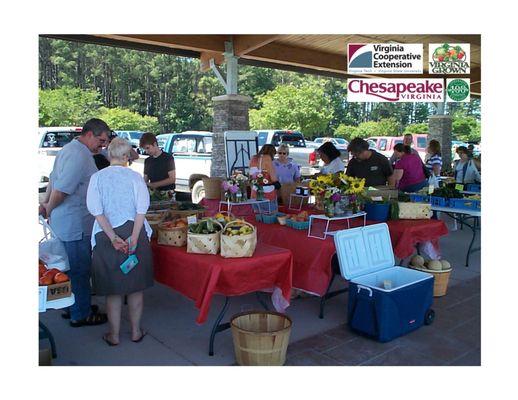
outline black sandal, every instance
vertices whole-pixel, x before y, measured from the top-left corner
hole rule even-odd
[[[107,315],[104,313],[92,313],[86,318],[85,319],[76,321],[72,320],[70,322],[70,326],[73,327],[91,326],[103,324],[107,322],[108,320]]]
[[[63,319],[70,319],[71,317],[70,310],[65,310],[61,315]],[[99,312],[99,308],[98,305],[91,305],[91,313],[93,313],[94,314]]]

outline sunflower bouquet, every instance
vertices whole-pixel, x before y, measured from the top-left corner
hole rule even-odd
[[[333,174],[322,175],[310,181],[309,185],[311,192],[316,197],[316,203],[325,209],[326,215],[330,216],[345,214],[345,207],[350,208],[354,214],[358,211],[358,200],[363,196],[365,184],[365,179],[347,176],[344,172]]]

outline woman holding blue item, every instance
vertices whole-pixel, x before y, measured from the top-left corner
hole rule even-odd
[[[103,335],[103,339],[110,347],[119,344],[120,325],[123,296],[127,295],[131,328],[131,338],[133,342],[140,342],[147,333],[141,329],[140,323],[143,309],[143,290],[152,286],[154,281],[151,249],[149,241],[152,233],[151,228],[145,219],[145,215],[149,206],[149,192],[141,175],[127,167],[131,151],[131,144],[122,138],[114,138],[109,146],[110,166],[92,175],[87,191],[87,206],[89,211],[95,218],[91,243],[93,249],[92,262],[92,283],[97,294],[106,296],[106,305],[110,332]]]

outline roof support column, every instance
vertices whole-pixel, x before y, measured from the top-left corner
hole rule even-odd
[[[223,74],[215,64],[214,59],[210,59],[209,64],[214,73],[220,82],[225,88],[227,95],[237,94],[238,90],[238,57],[234,55],[233,44],[232,42],[226,41],[225,44],[224,61],[226,65],[226,78]]]

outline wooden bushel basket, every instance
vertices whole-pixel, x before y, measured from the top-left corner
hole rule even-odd
[[[285,364],[287,350],[292,323],[291,318],[281,313],[261,311],[252,311],[238,314],[232,317],[231,322],[231,326],[236,360],[239,365],[246,366],[281,366]]]
[[[204,254],[211,254],[215,255],[218,254],[220,247],[220,242],[221,230],[212,234],[197,234],[189,232],[187,234],[187,253]],[[222,225],[217,221],[213,222],[217,224],[223,229]]]
[[[219,178],[215,177],[217,178],[204,178],[202,179],[205,192],[205,198],[208,199],[215,199],[219,200],[221,198],[222,186],[223,178]]]
[[[433,297],[441,297],[447,294],[447,290],[450,276],[452,269],[440,271],[437,271],[426,269],[416,267],[412,267],[415,269],[432,274],[434,276],[434,280]]]
[[[146,219],[148,223],[152,229],[153,233],[152,236],[157,238],[158,234],[158,228],[159,224],[163,222],[163,220],[165,217],[165,213],[150,213],[146,214]]]
[[[255,227],[251,224],[243,220],[239,221],[232,221],[226,224],[221,235],[221,256],[227,258],[231,258],[252,257],[254,253],[257,243],[257,232]],[[240,235],[231,236],[223,234],[227,227],[236,224],[242,224],[250,226],[252,229],[252,234]]]
[[[158,238],[157,240],[158,244],[178,247],[182,247],[186,245],[187,241],[187,227],[167,228],[168,229],[163,228],[162,224],[158,224]]]

